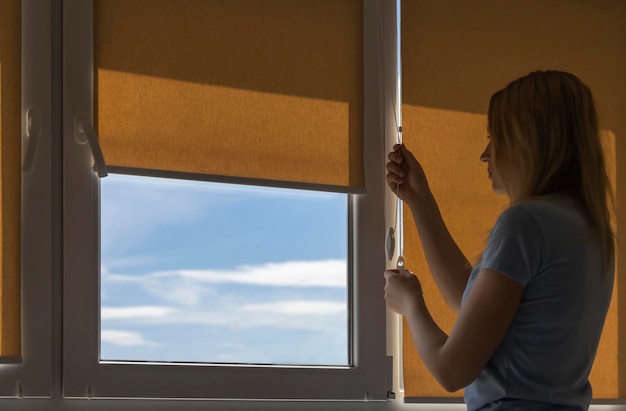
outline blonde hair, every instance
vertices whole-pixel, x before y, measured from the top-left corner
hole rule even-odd
[[[564,196],[576,200],[590,226],[590,232],[599,242],[604,252],[606,272],[614,260],[614,233],[611,226],[611,210],[613,198],[599,136],[597,115],[592,95],[588,87],[573,74],[556,71],[537,71],[512,82],[491,97],[488,114],[488,126],[491,140],[494,171],[500,176],[513,204],[535,197],[552,196]]]

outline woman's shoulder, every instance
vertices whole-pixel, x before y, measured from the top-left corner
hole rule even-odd
[[[528,199],[512,205],[502,213],[505,215],[520,216],[524,215],[529,216],[538,221],[546,219],[554,221],[560,221],[565,220],[570,221],[575,220],[584,221],[580,208],[574,199],[555,197],[538,197]]]
[[[506,232],[527,233],[549,237],[557,232],[574,234],[585,231],[586,223],[581,211],[574,200],[547,198],[532,198],[511,205],[501,213],[494,227],[495,230]]]
[[[573,241],[576,241],[586,236],[587,228],[587,223],[580,208],[574,200],[558,198],[533,198],[512,205],[506,210],[502,214],[500,218],[503,224],[515,227],[520,230],[527,231],[539,232],[545,240],[557,238],[561,241],[566,237]]]

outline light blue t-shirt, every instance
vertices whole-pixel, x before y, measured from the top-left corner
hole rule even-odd
[[[465,401],[469,410],[586,410],[591,400],[592,392],[588,379],[609,305],[612,291],[614,273],[603,274],[603,259],[599,246],[590,240],[585,221],[577,208],[565,202],[534,200],[514,205],[502,213],[492,230],[481,261],[472,271],[463,297],[465,301],[481,268],[488,268],[505,274],[524,287],[523,297],[510,327],[499,346],[477,379],[465,388]]]

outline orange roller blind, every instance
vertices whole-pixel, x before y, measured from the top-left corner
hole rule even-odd
[[[401,0],[403,137],[406,144],[423,164],[433,191],[449,229],[470,261],[481,252],[497,216],[506,206],[506,199],[491,192],[484,165],[479,162],[479,156],[486,144],[486,114],[490,95],[510,82],[534,70],[556,69],[573,72],[589,85],[596,99],[602,128],[609,130],[601,133],[611,179],[618,199],[624,198],[624,182],[618,178],[625,171],[626,151],[620,136],[626,135],[626,126],[620,102],[626,94],[626,59],[623,51],[626,46],[626,5],[618,0],[599,3],[554,3],[537,0],[494,4],[491,0],[478,0],[473,2],[412,0]],[[626,300],[625,273],[617,271],[613,298],[590,379],[596,399],[626,398],[626,319],[618,309]],[[439,325],[449,332],[456,317],[446,306],[430,276],[410,214],[405,213],[405,257],[408,267],[417,272],[423,283],[426,302]],[[403,364],[406,401],[421,401],[435,397],[462,397],[462,392],[449,394],[442,389],[423,365],[414,348],[406,323],[403,329]],[[626,220],[626,207],[618,201],[616,213],[618,244],[617,259],[623,258],[625,238],[620,223]]]
[[[403,135],[405,144],[413,151],[425,170],[432,191],[437,200],[443,217],[451,234],[471,262],[483,251],[491,228],[497,217],[505,208],[507,203],[504,197],[495,195],[492,191],[485,164],[478,160],[486,144],[486,116],[482,115],[421,107],[403,104]],[[405,257],[407,266],[418,275],[422,283],[427,304],[435,320],[449,334],[456,317],[447,306],[430,274],[410,212],[405,208],[404,224],[405,236]],[[408,325],[404,324],[403,361],[405,388],[405,397],[440,397],[459,396],[463,393],[449,394],[441,387],[424,366],[413,345]]]
[[[0,0],[0,357],[17,357],[21,355],[20,266],[20,192],[21,172],[20,168],[21,130],[21,0]]]
[[[362,155],[363,113],[362,1],[354,0],[96,0],[95,5],[95,51],[98,135],[107,166],[333,186],[339,191],[362,192],[364,184]]]

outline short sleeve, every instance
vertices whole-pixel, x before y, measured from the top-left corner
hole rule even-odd
[[[520,205],[515,205],[504,211],[498,219],[491,233],[481,261],[481,268],[488,268],[505,274],[524,287],[539,271],[543,257],[544,239],[539,226],[533,216]]]

